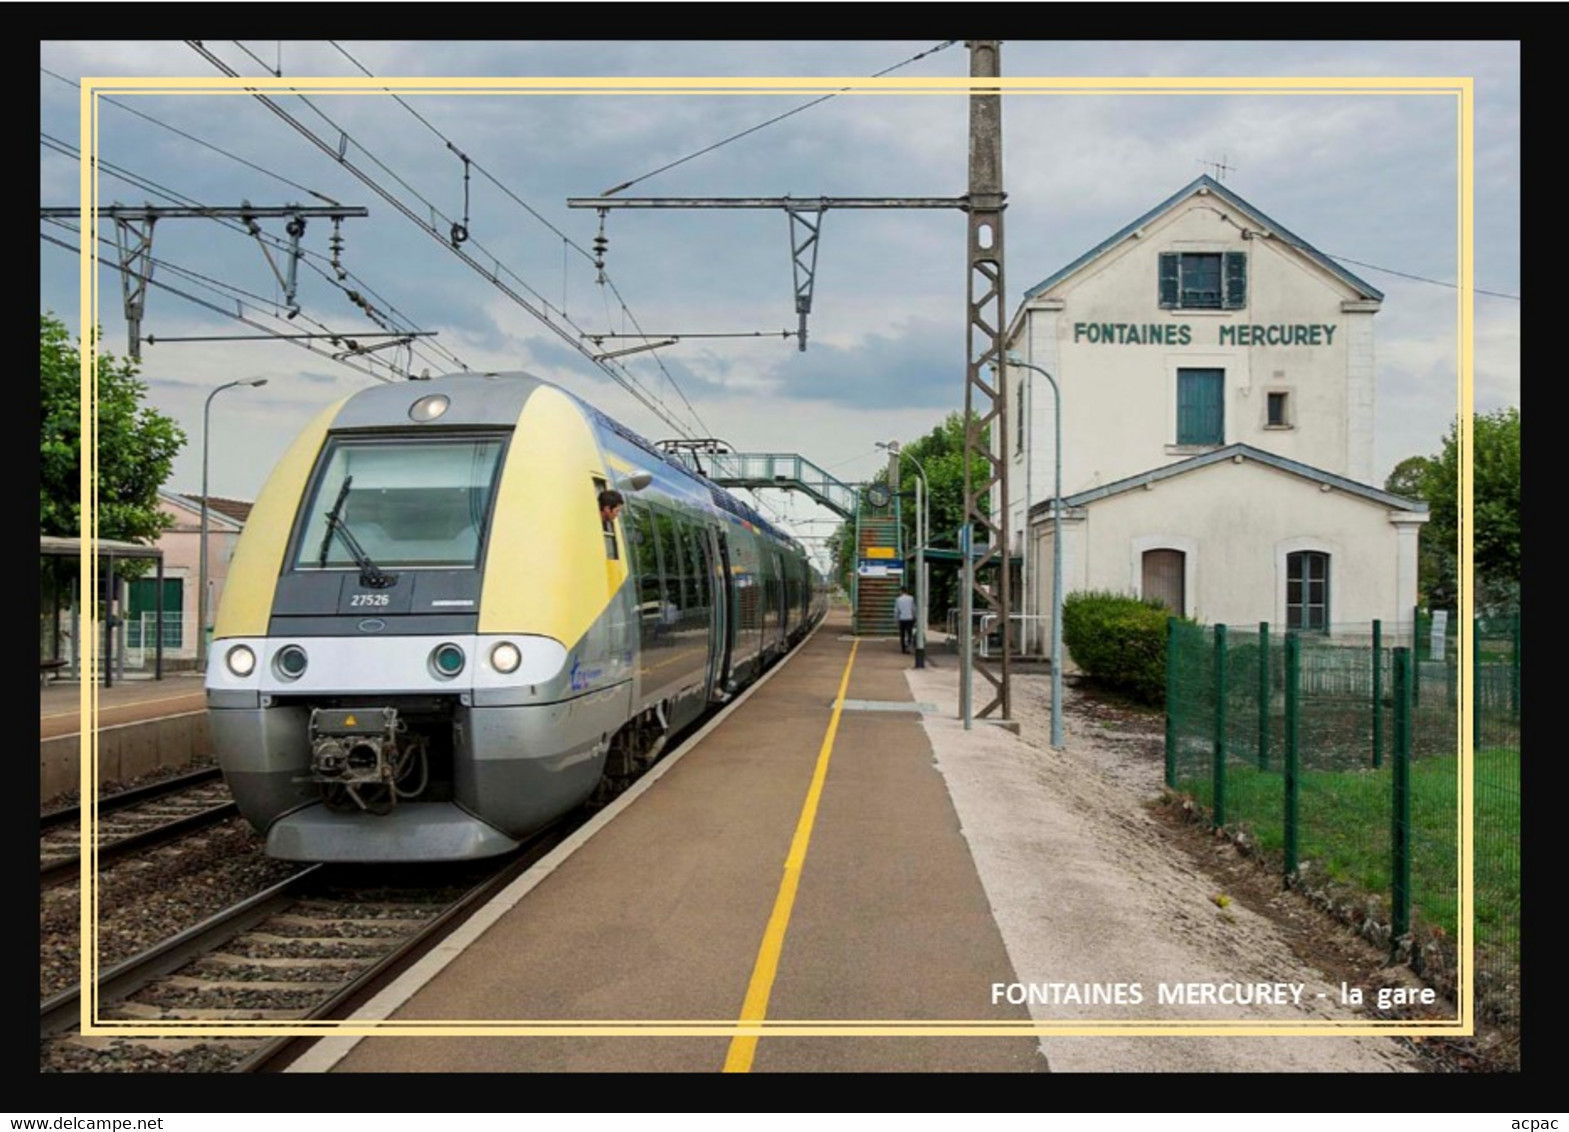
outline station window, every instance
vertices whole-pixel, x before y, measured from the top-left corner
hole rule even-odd
[[[1245,252],[1223,252],[1185,253],[1167,252],[1159,255],[1159,305],[1164,309],[1196,309],[1229,310],[1242,309],[1246,304],[1247,280],[1247,256]]]
[[[1303,551],[1287,555],[1287,591],[1286,610],[1288,630],[1327,632],[1329,628],[1329,555],[1323,552]]]
[[[1288,393],[1280,391],[1269,391],[1267,395],[1267,410],[1266,423],[1267,427],[1281,428],[1288,427],[1291,423],[1288,414]]]

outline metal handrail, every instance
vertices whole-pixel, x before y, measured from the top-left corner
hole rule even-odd
[[[980,619],[979,646],[979,655],[984,658],[989,657],[988,644],[990,629],[988,622],[997,620],[997,614],[990,612],[982,612],[978,614]],[[1043,615],[1010,614],[1010,621],[1045,621],[1050,619]]]

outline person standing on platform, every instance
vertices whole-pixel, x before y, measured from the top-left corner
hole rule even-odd
[[[913,643],[916,615],[915,601],[906,588],[901,589],[895,603],[895,613],[900,632],[901,652],[908,653]]]

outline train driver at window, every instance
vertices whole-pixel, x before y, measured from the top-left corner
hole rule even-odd
[[[602,522],[608,531],[624,507],[624,498],[620,492],[612,489],[607,489],[600,492],[598,496],[598,503]]]
[[[623,509],[624,499],[620,492],[612,489],[600,490],[598,497],[598,504],[607,559],[619,559],[619,552],[616,538],[615,521]]]

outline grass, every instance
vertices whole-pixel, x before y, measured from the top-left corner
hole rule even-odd
[[[1391,840],[1392,770],[1388,764],[1380,768],[1348,771],[1305,770],[1299,777],[1299,861],[1310,861],[1329,878],[1388,901],[1392,882]],[[1486,747],[1475,754],[1473,772],[1473,908],[1478,953],[1508,952],[1518,961],[1519,873],[1519,751]],[[1413,760],[1411,768],[1411,889],[1414,915],[1454,936],[1458,916],[1458,758],[1444,756]],[[1283,773],[1235,763],[1228,765],[1225,790],[1227,824],[1247,828],[1263,850],[1276,856],[1284,852]],[[1207,779],[1178,783],[1181,788],[1208,802],[1213,784]]]

